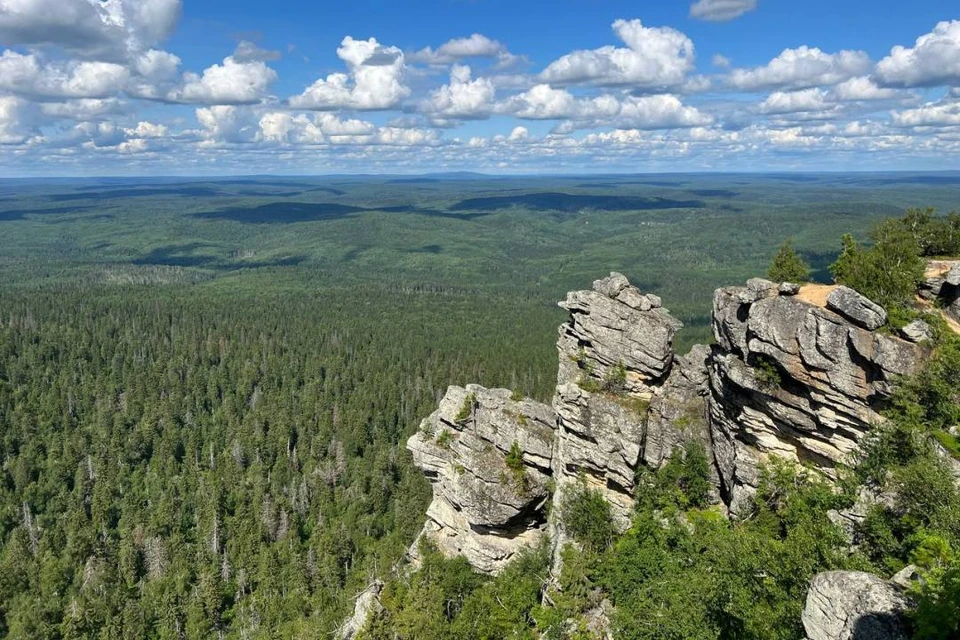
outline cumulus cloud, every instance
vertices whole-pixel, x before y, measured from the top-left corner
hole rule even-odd
[[[140,121],[136,127],[124,129],[125,134],[133,138],[140,138],[144,139],[151,138],[162,138],[167,136],[168,132],[167,126],[160,124],[156,124],[145,121]]]
[[[10,96],[0,96],[0,144],[4,145],[24,143],[31,135],[36,133],[32,125],[32,120],[30,104],[22,99]]]
[[[232,105],[251,104],[259,102],[265,97],[270,86],[277,78],[276,72],[261,61],[240,62],[230,56],[225,58],[222,65],[214,65],[208,68],[200,75],[193,73],[184,74],[184,85],[172,91],[166,96],[170,101],[196,104],[221,105]]]
[[[898,94],[897,90],[879,87],[874,81],[867,77],[855,77],[836,85],[833,89],[833,94],[838,100],[851,101],[882,100],[895,98]]]
[[[422,108],[424,112],[442,118],[464,119],[481,118],[488,116],[492,110],[496,92],[494,85],[489,79],[483,78],[472,79],[470,66],[454,65],[451,71],[449,83],[434,91]]]
[[[270,50],[262,48],[254,42],[244,39],[239,42],[233,55],[234,59],[240,62],[262,61],[266,62],[271,61],[279,61],[282,57],[282,53],[275,50]]]
[[[933,31],[918,37],[913,48],[894,46],[889,55],[876,64],[875,74],[880,83],[886,86],[909,87],[925,87],[941,85],[960,86],[960,20],[939,22]]]
[[[929,103],[917,108],[894,112],[892,116],[894,124],[903,127],[910,127],[931,126],[936,127],[960,125],[960,102],[952,101],[944,101],[937,103]]]
[[[282,144],[319,144],[344,138],[357,139],[370,137],[378,131],[372,123],[356,119],[341,119],[331,113],[307,114],[293,114],[286,112],[268,112],[261,117],[259,123],[260,133],[259,140],[278,142]]]
[[[20,96],[34,99],[103,98],[113,96],[123,89],[131,75],[126,67],[114,63],[79,61],[44,63],[34,54],[21,54],[7,49],[0,57],[0,90]]]
[[[755,9],[757,5],[757,0],[699,0],[690,7],[690,16],[695,19],[717,22],[729,21]]]
[[[670,87],[682,84],[694,64],[694,44],[686,35],[670,27],[644,27],[640,20],[617,20],[611,25],[617,37],[625,43],[627,47],[604,46],[598,49],[574,51],[551,63],[539,76],[543,82],[554,84],[567,84],[582,83],[613,86],[618,85],[646,88]]]
[[[726,79],[730,85],[740,90],[751,91],[780,88],[800,89],[809,87],[836,84],[857,76],[865,75],[871,69],[871,62],[866,52],[845,50],[834,54],[826,53],[817,48],[802,46],[795,49],[786,49],[769,63],[764,66],[751,69],[734,69]]]
[[[170,35],[178,22],[181,10],[181,0],[0,0],[0,40],[8,45],[47,46],[58,46],[82,56],[118,58],[125,57],[153,46]]]
[[[765,114],[784,114],[821,111],[829,106],[826,100],[826,94],[822,89],[815,88],[788,92],[778,91],[772,94],[760,104],[760,111]]]
[[[608,94],[589,98],[577,98],[566,90],[553,88],[543,83],[502,103],[501,110],[523,119],[569,120],[559,130],[568,132],[578,128],[609,126],[621,128],[655,129],[698,126],[710,123],[713,119],[693,107],[684,105],[676,96],[666,94],[646,96],[628,96],[622,99]]]
[[[232,105],[218,105],[196,109],[195,114],[198,122],[202,128],[202,136],[209,146],[224,142],[235,143],[252,141],[258,133],[258,128],[254,114],[248,108]]]
[[[412,62],[432,64],[449,64],[471,57],[480,57],[493,58],[506,51],[506,47],[500,42],[478,33],[474,33],[470,37],[451,39],[435,50],[430,47],[425,48],[411,54],[408,59]]]
[[[360,110],[383,110],[396,107],[405,98],[410,95],[410,90],[402,82],[405,66],[404,55],[398,48],[382,46],[374,37],[367,40],[356,40],[347,35],[337,50],[337,56],[347,64],[348,74],[336,73],[317,80],[300,95],[289,98],[290,105],[298,109],[321,110],[351,109]]]

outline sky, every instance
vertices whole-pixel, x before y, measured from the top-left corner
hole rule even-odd
[[[504,174],[717,171],[959,170],[960,161],[960,4],[955,0],[469,0],[269,0],[0,0],[0,177],[57,176],[319,174],[472,171]]]

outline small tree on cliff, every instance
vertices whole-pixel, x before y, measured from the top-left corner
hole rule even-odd
[[[792,240],[788,239],[780,248],[773,260],[768,271],[768,278],[775,282],[793,282],[797,283],[808,282],[811,276],[811,268],[794,250],[792,246]]]

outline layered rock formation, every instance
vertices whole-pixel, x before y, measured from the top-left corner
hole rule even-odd
[[[434,496],[427,513],[428,519],[421,534],[435,544],[447,556],[463,555],[477,570],[496,574],[519,550],[539,543],[545,529],[544,507],[550,495],[547,484],[551,474],[556,416],[549,406],[526,399],[515,399],[509,390],[485,388],[469,384],[466,388],[451,386],[435,412],[423,421],[418,432],[408,440],[407,447],[413,453],[414,463],[423,470],[432,483]],[[415,562],[418,556],[418,542],[410,550]]]
[[[668,378],[674,363],[672,343],[675,333],[683,325],[663,309],[659,298],[642,294],[621,275],[614,273],[610,277],[594,282],[593,290],[573,292],[559,305],[570,312],[570,320],[560,328],[558,382],[553,404],[558,416],[554,471],[558,493],[574,482],[585,480],[588,486],[601,492],[611,505],[615,522],[622,530],[628,526],[634,502],[635,475],[642,453],[649,406]],[[674,439],[661,433],[657,441],[661,448],[671,448]],[[656,457],[663,459],[669,455],[669,450],[660,450]]]
[[[847,463],[866,432],[881,419],[874,407],[891,392],[895,376],[913,373],[922,361],[924,347],[877,330],[886,319],[882,309],[851,289],[813,286],[812,290],[784,288],[765,280],[754,279],[747,286],[719,289],[714,298],[714,332],[716,340],[709,362],[711,400],[710,407],[713,449],[723,497],[733,515],[743,514],[758,483],[758,466],[772,456],[810,465],[831,476],[838,464]]]
[[[595,282],[592,290],[570,293],[561,306],[570,312],[569,321],[560,327],[558,380],[552,408],[529,400],[515,401],[508,390],[451,387],[435,413],[426,419],[407,445],[433,484],[434,496],[423,533],[447,555],[463,554],[478,570],[497,573],[521,547],[539,543],[546,530],[546,507],[552,487],[557,507],[569,486],[582,481],[605,496],[620,530],[630,525],[638,467],[660,468],[689,442],[701,442],[712,460],[717,500],[734,517],[746,515],[762,464],[774,457],[806,465],[832,477],[839,465],[849,463],[864,435],[880,420],[877,408],[890,394],[895,377],[916,371],[926,354],[924,327],[913,327],[904,339],[883,329],[887,314],[870,300],[845,287],[781,284],[755,278],[744,287],[719,288],[714,297],[713,326],[716,343],[711,347],[696,346],[687,356],[674,356],[672,342],[680,323],[665,310],[656,296],[641,294],[619,273]],[[564,541],[563,523],[553,517],[550,531],[555,543]],[[835,517],[852,522],[862,514],[852,511]]]
[[[867,573],[860,572],[834,571],[819,574],[812,580],[805,607],[802,614],[802,621],[809,640],[906,640],[909,636],[906,631],[905,613],[911,605],[901,586],[891,581],[886,581]]]

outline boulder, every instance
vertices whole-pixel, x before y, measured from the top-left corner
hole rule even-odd
[[[780,284],[778,291],[780,295],[797,295],[800,291],[802,287],[797,283],[793,283],[785,282]]]
[[[450,386],[437,411],[423,421],[418,432],[408,440],[407,448],[412,452],[415,464],[422,469],[432,483],[433,499],[427,511],[428,520],[421,535],[431,541],[447,556],[463,555],[479,572],[496,573],[522,548],[537,544],[544,530],[544,506],[549,496],[548,485],[551,473],[556,415],[548,406],[526,399],[517,400],[507,389],[486,389],[476,384],[465,388]],[[409,553],[414,560],[418,559],[419,538]]]
[[[867,573],[847,571],[833,571],[819,574],[812,580],[802,617],[802,622],[809,640],[908,640],[904,614],[911,605],[900,586]]]
[[[922,320],[916,320],[903,327],[900,331],[901,336],[910,342],[919,343],[931,340],[934,336],[933,329],[927,323]]]
[[[839,285],[827,298],[827,307],[859,326],[871,331],[879,328],[885,324],[887,319],[886,312],[881,307],[851,288]]]

